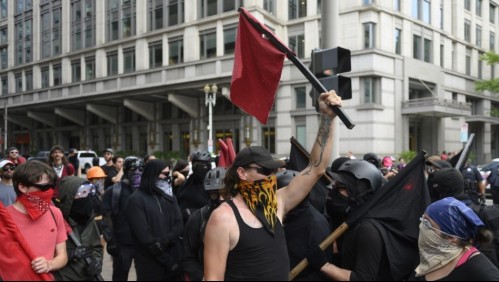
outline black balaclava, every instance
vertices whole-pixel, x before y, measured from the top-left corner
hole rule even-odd
[[[70,209],[69,216],[71,218],[80,225],[85,224],[93,217],[93,206],[94,204],[92,200],[92,196],[90,195],[84,198],[75,199],[72,204]]]

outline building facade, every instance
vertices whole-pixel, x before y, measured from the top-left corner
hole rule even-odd
[[[298,1],[252,0],[245,1],[229,0],[0,0],[0,110],[3,106],[5,147],[16,144],[24,154],[47,149],[54,144],[99,151],[110,146],[116,150],[140,154],[177,151],[185,155],[195,150],[209,148],[208,140],[231,137],[237,150],[249,144],[266,146],[276,157],[287,157],[292,135],[308,149],[313,145],[319,118],[308,94],[312,86],[292,63],[286,60],[274,106],[266,126],[244,113],[228,101],[238,20],[238,8],[243,6],[275,32],[297,55],[303,63],[309,64],[312,50],[321,46],[321,17],[333,16],[321,13],[321,0]],[[350,150],[359,157],[368,152],[396,156],[402,152],[424,150],[431,154],[447,151],[459,151],[462,147],[462,127],[475,134],[472,155],[475,163],[484,163],[499,155],[498,117],[499,99],[492,93],[474,91],[475,81],[495,78],[496,68],[480,60],[481,55],[496,48],[499,29],[498,3],[494,0],[339,0],[338,41],[340,46],[351,50],[352,71],[347,74],[352,80],[352,100],[345,101],[343,109],[356,125],[351,131],[340,123],[338,152],[343,156]],[[207,96],[216,96],[216,104],[209,104]],[[212,106],[212,128],[208,128]],[[218,148],[213,141],[214,154]]]

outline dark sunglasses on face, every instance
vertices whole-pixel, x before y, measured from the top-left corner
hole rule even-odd
[[[276,171],[275,169],[271,169],[263,167],[259,167],[247,166],[246,169],[255,169],[257,173],[263,175],[268,176],[274,173],[276,173]]]
[[[14,171],[15,167],[16,166],[4,166],[2,169],[3,172],[7,172],[8,170],[13,171]]]
[[[43,191],[45,191],[55,187],[55,183],[46,183],[42,184],[30,184],[29,186],[35,187]]]

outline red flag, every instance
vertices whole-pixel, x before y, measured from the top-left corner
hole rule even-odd
[[[0,242],[2,242],[0,245],[0,276],[3,281],[54,281],[52,274],[46,273],[38,274],[34,272],[31,266],[31,262],[35,257],[34,253],[8,212],[0,201]]]
[[[219,147],[220,147],[219,154],[218,167],[226,167],[230,166],[228,158],[228,147],[226,143],[221,139],[218,139]]]
[[[232,138],[226,138],[226,142],[228,149],[228,166],[231,166],[233,163],[235,159],[235,155],[236,155],[232,140]]]
[[[274,33],[260,22],[243,8],[240,9],[239,23],[235,47],[234,64],[230,92],[231,101],[245,112],[257,118],[262,124],[266,124],[273,104],[280,79],[286,52],[294,53],[286,47],[287,50],[279,50],[268,38],[269,35],[274,40],[280,40],[272,34]]]

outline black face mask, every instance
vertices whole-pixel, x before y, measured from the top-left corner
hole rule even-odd
[[[333,189],[330,193],[331,193],[326,205],[327,211],[327,212],[331,218],[337,217],[340,216],[344,218],[348,213],[350,209],[349,203],[349,199],[338,191],[337,189]]]
[[[69,217],[76,221],[79,224],[84,224],[88,222],[93,215],[93,204],[92,197],[90,196],[86,196],[88,197],[77,199],[75,199],[72,204],[69,214]]]
[[[193,180],[202,181],[203,181],[206,175],[211,168],[212,167],[208,164],[204,163],[193,163],[193,172],[191,176],[189,176],[193,178]]]

